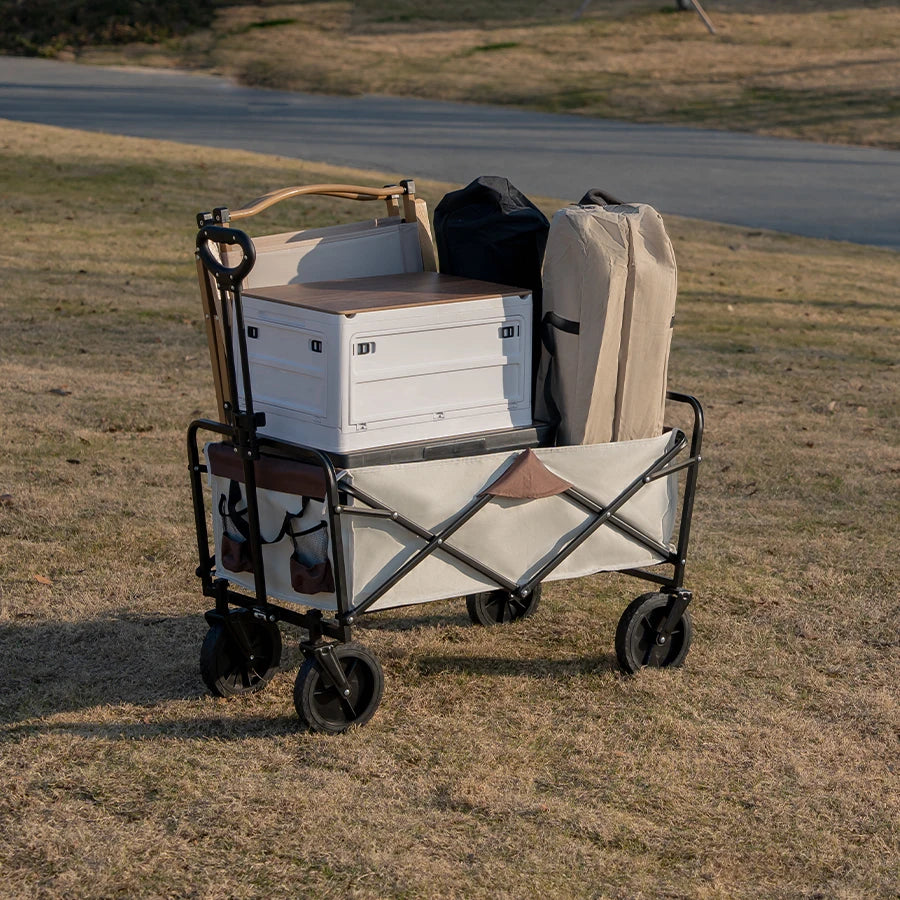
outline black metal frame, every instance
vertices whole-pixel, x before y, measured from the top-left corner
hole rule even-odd
[[[233,306],[235,331],[238,337],[245,410],[225,402],[227,424],[206,419],[193,421],[186,432],[199,561],[196,572],[202,582],[204,595],[215,599],[215,608],[206,615],[214,620],[222,618],[240,647],[246,643],[241,622],[229,613],[249,610],[255,617],[270,622],[285,621],[307,629],[310,638],[302,646],[305,653],[315,655],[327,678],[340,689],[347,686],[326,637],[342,643],[350,641],[355,620],[429,556],[438,549],[493,581],[498,588],[524,598],[601,526],[612,527],[663,558],[658,565],[672,565],[671,577],[642,569],[626,569],[624,573],[655,584],[671,597],[649,664],[661,651],[692,598],[683,585],[703,434],[703,410],[696,397],[668,391],[668,400],[688,405],[694,413],[690,441],[682,430],[674,428],[672,446],[606,505],[573,486],[563,494],[591,515],[567,544],[532,577],[521,584],[512,581],[449,542],[453,534],[491,501],[490,495],[478,495],[437,532],[431,531],[344,480],[339,480],[329,455],[316,449],[260,435],[256,430],[265,424],[265,414],[254,412],[241,298],[240,282],[252,267],[256,255],[251,239],[239,230],[204,224],[197,235],[197,255],[219,284],[226,364],[231,399],[238,400],[237,379],[229,306]],[[334,618],[326,618],[318,608],[301,612],[268,603],[259,520],[255,464],[266,449],[283,458],[319,466],[323,472],[337,607]],[[214,577],[215,559],[211,553],[202,478],[208,467],[200,459],[198,436],[202,430],[227,438],[242,460],[254,581],[254,596],[233,590],[227,578]],[[354,605],[348,591],[348,571],[340,521],[344,515],[389,518],[425,542],[424,546],[367,596]],[[616,514],[647,483],[686,469],[677,544],[674,550],[652,539]],[[243,253],[243,260],[234,268],[225,267],[209,250],[209,242],[239,245]],[[347,505],[350,497],[366,506]],[[687,459],[675,461],[689,447]]]

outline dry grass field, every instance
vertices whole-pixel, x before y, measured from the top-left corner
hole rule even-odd
[[[296,4],[263,0],[244,4],[224,1],[210,29],[161,44],[85,50],[79,55],[84,61],[198,67],[226,74],[252,85],[325,93],[375,93],[523,106],[540,110],[754,132],[832,142],[900,148],[900,9],[894,0],[709,0],[704,4],[718,31],[712,37],[693,12],[677,12],[674,0],[594,0],[576,22],[577,0],[517,0],[415,3],[410,0],[320,0]]]
[[[684,669],[622,677],[611,650],[616,621],[641,584],[617,575],[548,585],[537,617],[495,630],[470,627],[461,600],[372,615],[359,637],[385,664],[384,703],[369,725],[333,739],[301,732],[290,701],[300,635],[285,628],[285,666],[264,693],[228,702],[207,696],[197,670],[206,603],[199,594],[183,435],[190,418],[215,411],[192,258],[193,214],[287,184],[342,179],[378,184],[403,173],[353,173],[274,158],[4,122],[0,126],[0,195],[6,223],[0,255],[3,350],[0,356],[0,882],[10,898],[574,897],[579,898],[897,898],[900,894],[900,646],[898,564],[900,255],[891,252],[677,219],[668,222],[680,264],[680,296],[669,384],[703,400],[709,424],[686,583],[695,590],[695,642]],[[298,226],[352,219],[359,211],[344,201],[307,201],[279,214]],[[432,207],[446,185],[419,184]]]

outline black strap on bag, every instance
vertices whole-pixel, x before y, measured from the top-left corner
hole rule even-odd
[[[576,335],[580,334],[580,323],[575,321],[566,319],[551,311],[549,311],[543,316],[541,338],[545,347],[551,355],[556,356],[556,348],[555,335],[551,328],[559,330],[567,333]]]
[[[545,405],[551,417],[552,424],[558,426],[561,420],[561,413],[553,395],[552,379],[557,350],[555,329],[574,335],[580,334],[580,323],[566,319],[549,310],[544,316],[541,323],[540,334],[541,342],[549,357],[548,367],[542,388]]]

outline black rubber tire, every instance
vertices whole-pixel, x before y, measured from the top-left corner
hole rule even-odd
[[[541,587],[539,583],[529,597],[523,599],[512,593],[502,590],[477,593],[466,596],[466,604],[469,617],[473,624],[487,626],[507,623],[532,616],[538,608],[541,596]]]
[[[258,620],[249,613],[242,615],[242,624],[246,631],[253,658],[246,660],[237,643],[227,630],[224,622],[216,622],[210,626],[202,645],[200,656],[200,673],[205,684],[214,695],[222,697],[253,693],[262,690],[272,678],[280,663],[282,648],[281,635],[277,624]]]
[[[312,731],[338,735],[355,725],[361,726],[370,720],[379,706],[383,694],[384,678],[381,664],[371,651],[357,643],[335,644],[333,652],[350,685],[350,695],[345,698],[325,678],[319,664],[314,656],[307,657],[298,672],[294,689],[294,704],[301,721]]]
[[[650,592],[637,597],[625,610],[618,624],[615,637],[615,652],[620,667],[626,674],[634,674],[648,665],[648,655],[656,641],[657,631],[664,619],[670,598],[667,594],[660,592]],[[690,647],[693,630],[692,619],[686,609],[669,638],[668,646],[659,658],[652,663],[652,667],[677,667],[682,665]]]

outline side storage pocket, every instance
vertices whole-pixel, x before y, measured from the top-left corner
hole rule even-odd
[[[228,495],[220,494],[218,509],[222,525],[222,532],[220,562],[225,569],[234,573],[253,572],[253,564],[249,538],[249,527],[246,521],[246,507],[242,510],[238,510],[238,506],[243,500],[239,483],[232,480],[229,484]],[[233,526],[229,530],[229,523]]]
[[[331,562],[328,556],[329,539],[328,524],[323,521],[311,528],[298,532],[288,531],[294,546],[294,551],[290,560],[290,574],[292,588],[299,593],[310,595],[325,592],[329,593],[334,592],[335,586]]]
[[[230,480],[227,494],[220,494],[218,509],[221,520],[222,535],[221,539],[220,560],[223,568],[233,573],[253,573],[254,569],[250,541],[250,528],[247,516],[247,510],[240,483],[234,480]],[[308,503],[308,498],[300,497],[300,509],[297,513],[285,512],[278,533],[269,541],[260,533],[260,547],[266,547],[277,544],[291,531],[291,521],[302,516]],[[271,514],[260,518],[272,519]],[[243,503],[243,509],[238,507]]]
[[[241,536],[233,536],[227,532],[223,532],[221,543],[221,563],[224,568],[232,572],[253,572],[253,563],[249,541]]]

